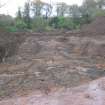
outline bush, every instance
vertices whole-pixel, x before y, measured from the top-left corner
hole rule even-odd
[[[27,24],[21,19],[17,19],[15,23],[16,27],[21,30],[21,29],[25,29],[27,26]]]
[[[75,22],[72,18],[66,17],[53,17],[55,18],[51,18],[49,24],[51,26],[55,28],[57,28],[62,29],[60,28],[67,29],[73,29],[77,28],[77,25],[79,28],[80,24],[77,24],[76,21]]]
[[[58,21],[59,21],[58,17],[55,17],[51,18],[49,22],[49,26],[53,27],[54,28],[58,28]]]
[[[97,10],[95,14],[95,16],[105,16],[105,10],[100,10],[102,9],[98,10]]]
[[[12,32],[17,32],[19,30],[14,26],[9,26],[5,28],[7,31]]]
[[[11,16],[7,15],[0,15],[0,26],[4,27],[13,25],[14,24],[14,20]]]
[[[48,27],[48,21],[45,19],[41,17],[37,17],[33,19],[32,26],[32,30],[35,31],[43,31],[47,29]]]

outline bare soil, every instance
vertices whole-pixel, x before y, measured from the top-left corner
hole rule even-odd
[[[82,31],[62,31],[54,32],[32,33],[1,33],[0,36],[0,58],[2,63],[0,65],[0,99],[8,98],[16,96],[21,96],[26,95],[33,91],[38,90],[42,91],[43,93],[48,94],[55,88],[59,87],[62,88],[68,88],[80,86],[80,85],[88,83],[91,81],[105,76],[105,33],[91,34],[96,32],[87,31],[89,32],[87,34],[86,31],[80,30]]]

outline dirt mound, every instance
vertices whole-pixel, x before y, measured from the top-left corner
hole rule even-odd
[[[82,27],[82,31],[86,33],[85,34],[89,33],[92,34],[96,34],[94,35],[99,34],[99,35],[103,34],[101,35],[105,34],[105,16],[102,16],[98,17],[95,19],[96,20],[91,23]]]

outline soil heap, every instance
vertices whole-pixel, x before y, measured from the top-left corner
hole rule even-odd
[[[82,31],[85,32],[86,35],[87,33],[97,35],[95,34],[101,35],[105,34],[105,16],[100,16],[96,18],[95,21],[94,21],[91,23],[82,27]]]

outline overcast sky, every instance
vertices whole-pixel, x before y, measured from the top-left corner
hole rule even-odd
[[[24,5],[25,1],[28,1],[26,0],[0,0],[0,2],[6,2],[4,3],[8,2],[7,3],[4,7],[0,8],[0,14],[4,14],[2,13],[8,14],[14,16],[15,16],[16,12],[18,7],[22,7]],[[68,4],[76,4],[81,5],[81,4],[83,0],[51,0],[52,4],[58,2],[64,2]],[[50,0],[49,0],[43,0],[41,1],[50,2]]]

